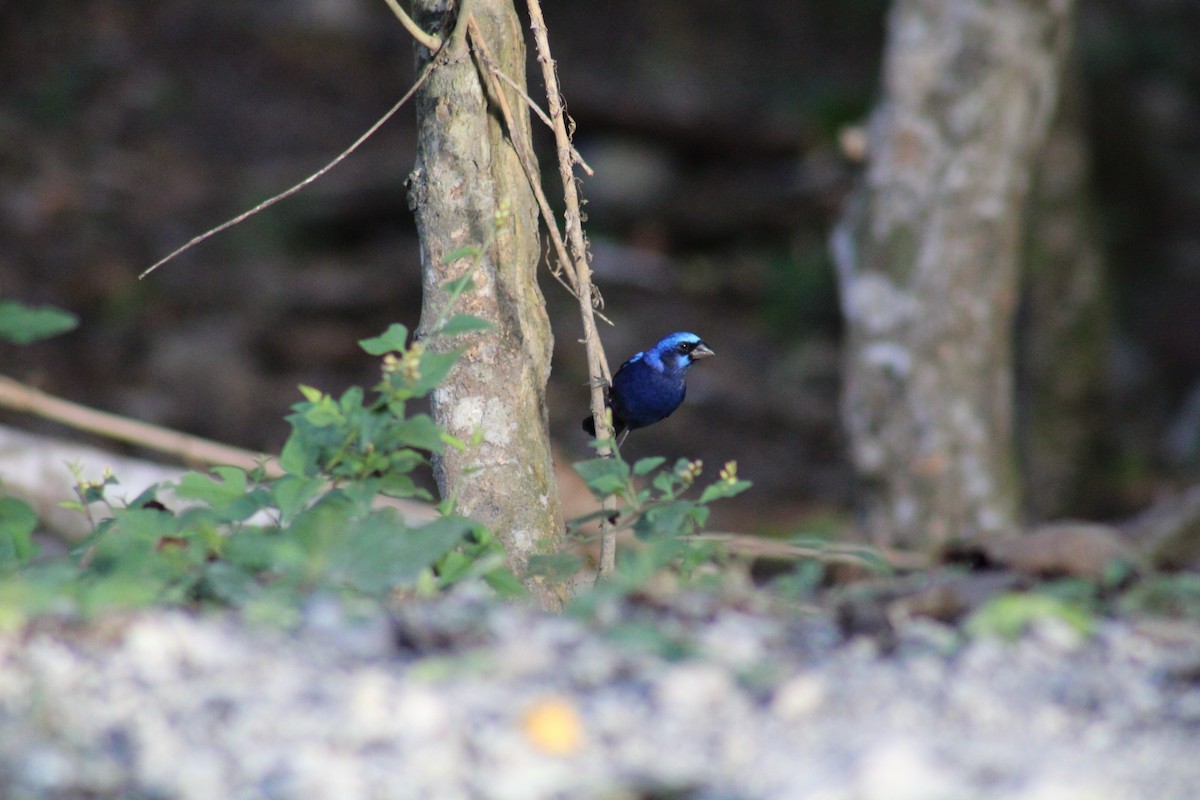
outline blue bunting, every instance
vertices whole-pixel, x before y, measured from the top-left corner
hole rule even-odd
[[[615,374],[607,396],[607,405],[612,411],[614,435],[650,425],[664,419],[676,410],[684,400],[686,392],[685,377],[687,370],[695,361],[715,354],[697,335],[686,332],[677,332],[667,336],[650,349],[637,353],[624,363]],[[590,416],[583,421],[584,430],[595,436],[594,420]]]

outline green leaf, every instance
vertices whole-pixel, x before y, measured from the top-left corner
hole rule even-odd
[[[429,499],[430,495],[428,491],[416,485],[412,478],[405,474],[398,474],[394,472],[389,472],[380,477],[379,492],[388,496],[396,498],[411,498],[418,497],[422,499]]]
[[[1094,628],[1095,620],[1090,614],[1073,605],[1048,595],[1036,592],[1025,593],[1014,592],[998,596],[986,603],[971,615],[964,624],[964,628],[970,636],[995,635],[1008,640],[1016,640],[1032,625],[1038,621],[1052,619],[1065,623],[1081,635],[1088,636]]]
[[[343,394],[338,402],[338,406],[341,412],[348,418],[352,418],[363,411],[364,389],[359,386],[350,386]]]
[[[472,245],[467,245],[459,248],[443,256],[441,263],[444,266],[466,257],[477,258],[482,252],[480,248]],[[472,287],[469,273],[455,280],[448,282],[442,287],[444,291],[452,293],[459,293]]]
[[[157,494],[159,490],[158,484],[152,484],[135,497],[125,503],[127,508],[143,508],[147,503],[157,502]]]
[[[491,588],[504,598],[511,599],[520,599],[525,597],[527,593],[521,581],[508,569],[501,567],[489,571],[484,575],[484,579]]]
[[[32,540],[32,534],[37,525],[37,514],[27,503],[12,497],[0,497],[0,567],[25,563],[36,552]]]
[[[197,500],[215,507],[224,507],[245,496],[247,492],[246,472],[240,468],[224,466],[211,469],[219,478],[192,471],[184,474],[176,487],[176,493],[180,498]]]
[[[339,405],[330,396],[322,395],[305,410],[301,413],[304,420],[315,427],[322,428],[336,425],[345,424],[346,420]]]
[[[381,356],[389,352],[402,352],[407,348],[408,330],[403,324],[393,323],[384,333],[379,336],[358,341],[360,346],[368,354],[374,356]]]
[[[492,330],[495,326],[491,322],[469,314],[457,314],[452,317],[439,329],[435,333],[447,336],[459,335],[472,332]]]
[[[460,358],[461,352],[456,350],[444,353],[436,353],[427,351],[422,354],[420,364],[420,378],[414,383],[412,390],[418,396],[423,396],[438,386],[445,378]]]
[[[452,550],[440,559],[437,564],[439,583],[449,585],[460,580],[468,574],[474,562],[464,553],[458,550]]]
[[[630,476],[628,464],[619,459],[609,458],[598,458],[575,463],[572,468],[582,477],[589,489],[599,498],[607,497],[622,491],[625,487]]]
[[[294,544],[287,535],[275,530],[266,531],[256,528],[246,528],[229,535],[222,550],[223,560],[235,568],[255,572],[271,570],[286,570],[289,565],[283,544]]]
[[[224,561],[216,561],[207,565],[204,571],[204,586],[217,600],[235,607],[240,607],[257,598],[262,592],[262,588],[255,578],[253,574],[244,569]]]
[[[74,329],[79,321],[76,315],[62,310],[46,306],[40,307],[30,307],[18,301],[0,301],[0,339],[23,345]]]
[[[129,508],[114,510],[114,517],[121,536],[127,537],[130,543],[139,543],[143,545],[155,545],[164,537],[176,537],[181,531],[180,519],[171,513],[151,508]]]
[[[308,402],[313,403],[318,403],[325,394],[318,389],[305,385],[301,385],[298,387],[300,392],[304,395]]]
[[[652,481],[653,486],[665,495],[673,493],[676,487],[680,483],[677,477],[673,472],[668,471],[664,471],[657,474]]]
[[[316,454],[310,451],[305,440],[298,431],[293,430],[280,453],[279,462],[282,469],[289,474],[296,476],[306,476],[316,464]]]
[[[467,448],[467,444],[460,439],[446,432],[442,432],[440,436],[442,443],[451,447],[460,452],[464,452]]]
[[[637,476],[642,476],[648,474],[663,464],[667,460],[662,457],[649,457],[640,459],[633,465],[633,474]]]
[[[408,447],[417,448],[441,454],[443,442],[441,429],[432,418],[425,414],[418,414],[396,425],[396,432],[401,444]]]
[[[324,481],[318,477],[311,477],[307,478],[293,475],[289,475],[274,481],[269,490],[275,504],[279,509],[283,517],[282,521],[285,525],[312,500],[324,485]]]
[[[634,527],[635,535],[642,539],[664,537],[674,537],[690,533],[694,530],[696,513],[706,510],[697,507],[695,503],[685,500],[678,500],[660,504],[647,509],[637,521]]]
[[[732,482],[722,480],[705,488],[698,502],[704,504],[719,499],[732,497],[743,492],[751,487],[752,483],[748,481],[740,480]]]
[[[476,523],[463,517],[443,517],[417,529],[406,528],[396,509],[378,510],[348,527],[328,555],[328,579],[335,584],[347,586],[369,594],[376,594],[401,586],[411,585],[422,572],[460,543]]]
[[[245,520],[272,503],[272,499],[269,491],[262,487],[248,487],[246,471],[235,467],[223,466],[212,468],[218,479],[194,472],[186,473],[181,479],[175,491],[178,496],[187,499],[192,499],[204,504],[205,508],[188,509],[183,516],[203,513],[215,523],[231,522]]]

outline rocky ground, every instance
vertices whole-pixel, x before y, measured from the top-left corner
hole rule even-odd
[[[847,638],[830,616],[817,608],[785,610],[687,595],[659,605],[613,600],[594,609],[590,620],[548,615],[463,593],[353,620],[334,602],[312,602],[292,632],[254,626],[227,617],[158,612],[78,627],[44,623],[0,638],[0,797],[16,800],[82,798],[320,798],[870,798],[1191,798],[1200,784],[1200,632],[1193,623],[1107,621],[1086,641],[1066,629],[1042,626],[1012,645],[988,638],[963,639],[954,629],[921,619],[898,624],[893,648],[866,637]]]

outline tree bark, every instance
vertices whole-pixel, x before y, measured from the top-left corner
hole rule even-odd
[[[1059,106],[1036,165],[1029,207],[1024,286],[1018,342],[1019,439],[1027,512],[1032,519],[1043,520],[1065,516],[1088,516],[1105,507],[1107,498],[1099,495],[1108,488],[1099,468],[1105,425],[1104,397],[1111,326],[1104,275],[1105,271],[1090,194],[1089,155],[1084,128],[1083,88],[1072,47],[1065,57]]]
[[[536,273],[540,257],[537,206],[501,117],[489,108],[488,94],[456,18],[463,5],[445,0],[415,0],[416,20],[424,30],[441,35],[449,49],[416,96],[418,152],[408,200],[416,216],[423,269],[422,329],[432,326],[447,304],[444,285],[473,267],[474,289],[464,294],[455,310],[473,314],[493,323],[494,329],[444,342],[430,341],[431,347],[464,349],[462,359],[432,398],[433,418],[451,434],[468,442],[480,431],[483,440],[463,451],[451,449],[435,461],[435,475],[443,497],[454,497],[459,511],[486,524],[505,544],[511,569],[522,575],[531,554],[556,548],[564,532],[549,441],[545,389],[550,368],[552,335]],[[471,0],[469,5],[500,69],[524,86],[525,50],[521,27],[510,0]],[[533,579],[527,585],[544,607],[561,607],[560,590]],[[508,98],[519,129],[515,134],[529,141],[529,117],[524,103],[513,91]],[[467,246],[481,249],[482,257],[447,260],[447,256]],[[418,44],[418,69],[423,69],[433,54]]]
[[[882,545],[924,546],[1016,527],[1020,504],[1013,438],[1012,328],[1017,301],[1021,218],[1033,164],[1057,100],[1059,54],[1069,30],[1070,0],[897,0],[890,12],[882,99],[870,123],[868,168],[832,239],[848,333],[843,414],[863,494],[864,526],[873,540]]]

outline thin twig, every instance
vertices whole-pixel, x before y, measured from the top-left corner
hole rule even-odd
[[[612,439],[612,429],[606,413],[604,389],[611,381],[611,375],[596,326],[592,284],[586,244],[581,225],[582,217],[571,155],[571,137],[566,124],[566,113],[561,96],[554,62],[551,54],[546,26],[539,0],[527,0],[534,39],[547,93],[548,111],[555,137],[559,169],[565,200],[565,227],[571,251],[588,360],[591,389],[591,407],[597,435],[602,440]],[[607,578],[615,569],[615,535],[606,521],[601,523],[601,549],[597,581]],[[615,502],[610,498],[601,505],[605,511],[615,511]],[[599,450],[600,457],[612,456],[611,450],[606,447]]]
[[[505,77],[496,66],[489,47],[479,28],[474,16],[469,15],[467,24],[476,55],[480,58],[480,73],[493,76],[492,88],[512,142],[532,190],[559,261],[567,269],[551,270],[551,274],[574,297],[579,298],[574,269],[555,219],[541,184],[535,156],[529,146],[529,141],[517,131],[513,114],[502,86],[493,79],[498,78],[506,80],[519,94],[521,89]],[[597,310],[596,315],[611,326],[611,320]],[[564,281],[561,276],[565,270],[569,281]]]
[[[528,106],[543,122],[548,127],[553,129],[553,124],[549,117],[531,97],[514,81],[493,63],[489,67],[490,71],[506,83],[518,93]],[[572,144],[571,149],[572,159],[574,163],[579,165],[589,176],[594,176],[594,171]]]
[[[404,10],[396,0],[384,0],[388,5],[401,23],[413,37],[430,51],[438,51],[441,46],[441,39],[437,36],[423,31]]]
[[[406,104],[425,81],[439,60],[435,57],[429,63],[412,86],[401,99],[348,147],[329,163],[294,186],[262,202],[245,212],[197,236],[154,264],[139,275],[139,279],[144,279],[161,266],[213,236],[237,225],[282,200],[295,194],[327,173],[355,151]]]
[[[533,192],[541,214],[544,219],[560,263],[567,266],[566,272],[572,295],[579,298],[579,291],[576,273],[542,187],[527,137],[516,128],[515,119],[502,86],[497,77],[498,70],[493,69],[494,59],[473,15],[467,18],[467,28],[475,53],[479,56],[481,73],[492,76],[492,93],[509,132],[509,137]]]

